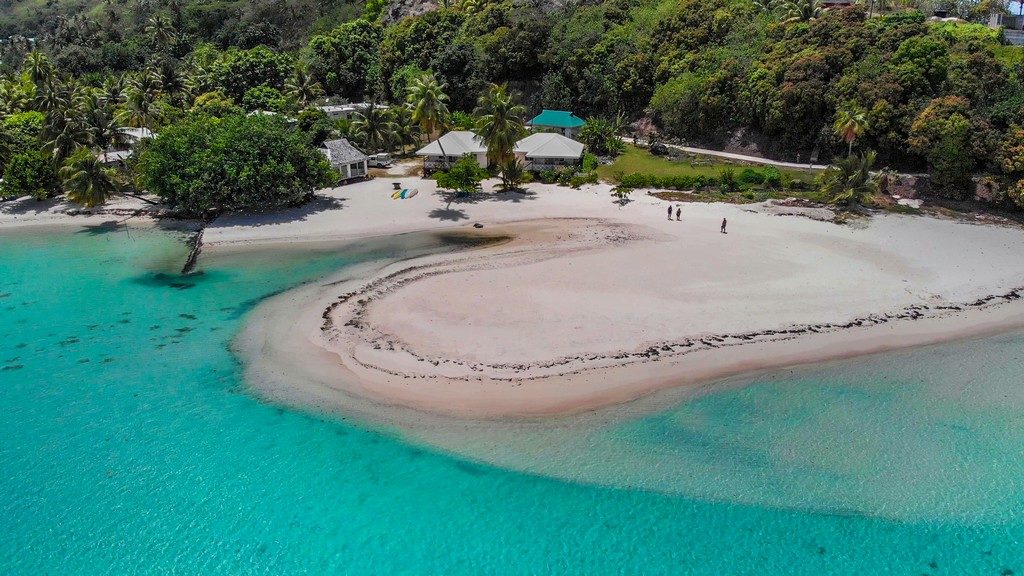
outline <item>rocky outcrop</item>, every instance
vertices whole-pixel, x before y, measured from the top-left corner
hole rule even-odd
[[[973,178],[974,192],[974,199],[978,201],[989,202],[1001,202],[1005,197],[1005,190],[999,181],[991,177],[985,176]]]
[[[927,176],[922,176],[906,174],[886,174],[883,192],[887,193],[895,198],[916,199],[921,197],[927,194],[930,188],[930,183]]]
[[[384,16],[386,22],[391,23],[396,22],[408,17],[421,15],[439,8],[441,4],[432,0],[392,0],[385,12]]]

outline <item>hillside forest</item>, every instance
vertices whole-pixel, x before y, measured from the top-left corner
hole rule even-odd
[[[430,75],[447,96],[448,125],[461,125],[492,85],[505,85],[530,115],[544,108],[569,110],[586,119],[603,119],[629,133],[712,147],[756,145],[766,155],[782,159],[826,162],[870,153],[875,167],[930,174],[934,191],[952,197],[968,197],[981,178],[1005,204],[1024,203],[1024,61],[1020,48],[1005,44],[1000,30],[981,25],[991,6],[958,5],[959,22],[934,21],[917,7],[877,3],[825,10],[816,0],[609,0],[598,3],[556,3],[515,0],[452,0],[418,15],[396,18],[394,9],[377,0],[360,5],[308,0],[255,1],[123,0],[46,2],[3,0],[0,106],[3,164],[32,145],[43,148],[69,126],[86,132],[98,116],[157,131],[206,117],[262,110],[293,116],[314,141],[350,126],[325,126],[313,107],[325,99],[401,104],[417,80]],[[408,136],[378,141],[380,149],[407,145]],[[400,107],[393,107],[391,124],[411,123]],[[49,13],[44,23],[27,16],[34,10]]]

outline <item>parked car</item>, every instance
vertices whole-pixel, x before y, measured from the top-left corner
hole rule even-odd
[[[377,153],[379,154],[368,155],[368,163],[370,167],[375,167],[382,168],[390,166],[392,162],[390,155],[386,153]]]

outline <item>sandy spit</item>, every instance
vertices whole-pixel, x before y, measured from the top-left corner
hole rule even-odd
[[[339,276],[273,297],[258,307],[235,343],[255,390],[277,400],[333,411],[372,414],[383,406],[462,419],[517,419],[574,413],[626,402],[659,390],[693,387],[738,373],[810,363],[1024,328],[1024,234],[1017,228],[972,225],[920,217],[879,215],[857,226],[841,226],[804,218],[782,217],[725,205],[685,204],[682,222],[665,218],[666,203],[647,196],[620,208],[603,190],[539,189],[521,204],[495,198],[452,207],[471,215],[467,222],[444,222],[431,216],[447,199],[427,193],[420,204],[393,204],[386,181],[339,189],[347,200],[305,215],[300,225],[289,220],[256,226],[236,220],[206,235],[223,246],[303,239],[303,223],[312,225],[307,238],[321,238],[328,228],[339,238],[444,228],[474,233],[468,222],[484,222],[482,233],[511,235],[515,240],[496,246],[346,270]],[[722,217],[729,218],[729,235],[717,231]]]

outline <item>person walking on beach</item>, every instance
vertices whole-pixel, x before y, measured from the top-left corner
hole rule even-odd
[[[677,221],[681,220],[681,205],[676,207],[676,211],[675,212]]]
[[[727,222],[726,218],[723,218],[721,225],[721,227],[720,232],[724,234],[728,232],[726,230],[727,226]]]
[[[668,220],[672,220],[673,205],[672,207],[671,203],[668,207],[668,211],[667,212],[668,216]]]

